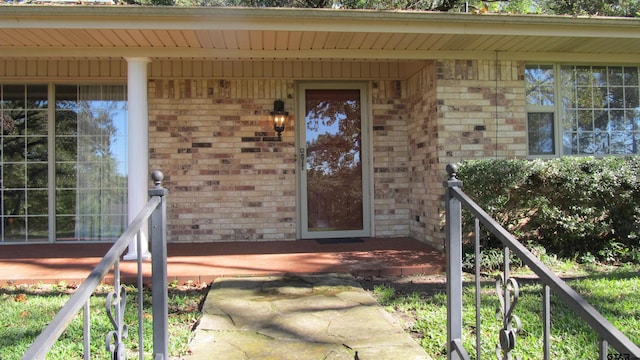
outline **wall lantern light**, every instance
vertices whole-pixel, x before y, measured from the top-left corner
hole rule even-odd
[[[284,130],[285,126],[285,122],[289,114],[288,112],[284,111],[284,102],[281,100],[275,100],[274,103],[274,108],[271,113],[274,129],[277,133],[279,142],[282,139],[281,134]]]

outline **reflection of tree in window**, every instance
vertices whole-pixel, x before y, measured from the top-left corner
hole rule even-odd
[[[40,84],[16,85],[0,85],[0,115],[2,119],[2,132],[0,136],[0,204],[2,221],[1,242],[45,242],[49,240],[49,197],[55,197],[55,214],[56,238],[72,239],[89,238],[93,240],[112,239],[122,231],[126,222],[126,130],[127,116],[125,95],[127,89],[121,85],[92,85],[88,86],[66,85],[56,85],[54,131],[49,133],[49,86]],[[55,180],[48,177],[50,162],[55,168]],[[49,140],[54,141],[55,155],[49,154]],[[55,194],[49,194],[50,183],[55,185]]]
[[[529,152],[530,155],[551,155],[555,153],[554,140],[554,124],[553,113],[528,113],[528,130]]]
[[[561,71],[562,77],[571,81],[562,87],[562,104],[567,107],[563,115],[563,124],[572,124],[577,120],[577,126],[563,126],[563,140],[566,153],[594,155],[603,154],[633,154],[638,153],[638,123],[637,119],[638,105],[638,68],[627,67],[583,66],[562,66]]]
[[[361,130],[360,95],[358,90],[306,90],[307,151],[306,168],[307,173],[309,230],[346,230],[362,228],[362,193]]]
[[[17,242],[46,240],[48,231],[47,215],[48,211],[47,176],[48,172],[47,105],[47,85],[31,84],[29,85],[0,85],[0,113],[3,120],[3,130],[0,136],[1,143],[0,162],[0,179],[2,218],[2,241]]]
[[[536,66],[529,66],[525,69],[526,89],[526,96],[527,104],[532,105],[549,106],[553,106],[554,102],[554,73],[552,65],[540,65]]]
[[[554,118],[553,107],[555,103],[555,86],[554,69],[552,65],[530,65],[525,68],[525,73],[526,99],[528,108],[527,123],[528,151],[530,155],[551,155],[555,154],[554,135]]]
[[[57,210],[56,231],[58,238],[86,239],[98,240],[103,239],[111,240],[121,232],[125,223],[126,185],[126,174],[119,174],[117,156],[114,152],[114,142],[118,140],[123,141],[122,130],[115,125],[118,117],[126,116],[126,104],[123,99],[125,89],[121,86],[61,86],[56,87],[56,186],[57,190],[56,205]]]

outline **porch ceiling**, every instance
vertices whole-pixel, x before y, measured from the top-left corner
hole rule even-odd
[[[549,60],[640,62],[640,19],[552,17],[546,16],[488,15],[411,12],[353,11],[322,9],[191,8],[177,7],[81,6],[9,6],[0,6],[0,58],[72,58],[81,59],[135,57],[199,59],[288,59],[369,60],[373,61],[484,58],[545,61]]]

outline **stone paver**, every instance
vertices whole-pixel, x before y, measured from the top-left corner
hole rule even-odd
[[[408,335],[404,332],[398,321],[382,308],[350,275],[334,274],[230,278],[220,278],[213,283],[203,306],[203,315],[190,344],[191,355],[187,359],[193,360],[208,359],[243,359],[312,360],[317,359],[408,360],[429,358],[422,348]]]

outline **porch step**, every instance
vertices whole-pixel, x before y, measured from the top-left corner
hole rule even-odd
[[[426,244],[410,238],[364,238],[359,241],[341,241],[322,242],[311,240],[260,242],[187,243],[169,243],[167,267],[169,281],[176,281],[181,284],[188,282],[209,283],[220,277],[241,276],[262,276],[294,273],[303,274],[326,273],[345,273],[363,277],[374,276],[380,277],[443,273],[445,269],[445,261],[442,253]],[[69,284],[82,282],[107,251],[110,244],[23,244],[17,245],[2,245],[0,255],[0,284],[15,283],[57,283],[63,280]],[[121,262],[122,278],[128,282],[136,282],[136,262]],[[145,278],[150,279],[150,263],[144,263]]]

